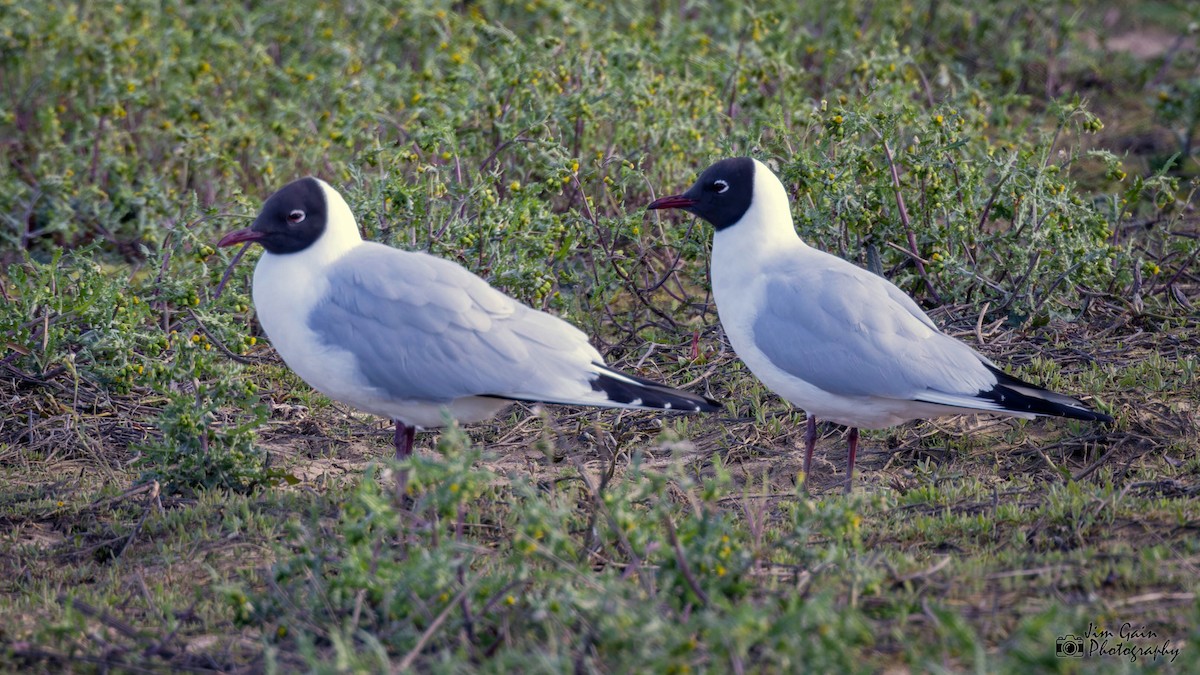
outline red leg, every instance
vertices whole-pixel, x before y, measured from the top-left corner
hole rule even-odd
[[[859,429],[853,427],[849,429],[848,442],[848,467],[844,492],[847,495],[851,494],[853,473],[856,458],[859,435]]]
[[[806,446],[803,467],[804,481],[802,485],[802,490],[807,494],[807,482],[809,475],[811,465],[811,461],[814,450],[817,437],[816,424],[816,418],[811,414],[806,413],[806,427],[805,440]]]
[[[395,448],[395,457],[397,461],[411,457],[416,427],[406,425],[398,420],[395,420],[394,444]],[[396,474],[396,497],[402,505],[406,497],[407,487],[407,469],[399,469]]]
[[[400,460],[411,455],[415,434],[415,427],[408,426],[397,420],[395,423],[394,444],[395,448],[395,459]]]

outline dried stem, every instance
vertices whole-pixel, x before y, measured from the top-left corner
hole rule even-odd
[[[899,176],[892,152],[888,143],[881,138],[885,155],[889,165],[899,215],[906,233],[910,250],[914,257],[914,263],[934,300],[937,304],[941,305],[942,301],[919,256],[918,248],[915,236],[902,194]]]

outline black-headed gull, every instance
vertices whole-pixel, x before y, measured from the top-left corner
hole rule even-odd
[[[712,290],[722,325],[734,350],[760,380],[787,401],[807,411],[804,475],[807,479],[816,438],[816,418],[823,418],[850,427],[846,492],[851,489],[859,428],[879,429],[914,419],[948,415],[986,413],[1027,418],[1043,415],[1111,423],[1111,416],[1091,410],[1079,401],[1011,377],[966,344],[944,334],[907,294],[889,281],[840,258],[804,244],[794,227],[785,188],[767,166],[751,157],[724,159],[707,168],[688,192],[655,200],[648,209],[680,208],[706,220],[715,227],[711,264]]]
[[[442,426],[446,414],[462,423],[487,419],[515,401],[685,412],[711,412],[721,408],[718,402],[609,368],[582,332],[563,320],[519,303],[456,263],[419,252],[404,251],[362,239],[353,214],[341,195],[324,181],[310,177],[291,182],[270,197],[250,228],[226,234],[218,246],[257,241],[265,249],[253,276],[253,300],[260,323],[286,364],[316,390],[354,407],[396,421],[394,442],[398,459],[411,453],[415,429]]]

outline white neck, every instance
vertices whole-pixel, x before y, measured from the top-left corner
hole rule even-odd
[[[720,294],[720,288],[739,283],[738,278],[754,275],[764,261],[786,251],[806,246],[796,233],[785,188],[772,171],[758,160],[754,160],[755,164],[753,196],[750,207],[738,222],[714,233],[712,256],[712,280],[714,293]]]
[[[346,202],[336,190],[320,179],[316,179],[323,190],[327,208],[325,229],[321,236],[308,247],[295,253],[283,254],[265,253],[260,262],[273,258],[278,260],[278,264],[286,263],[289,267],[298,266],[313,269],[321,269],[335,261],[347,252],[363,242],[354,216]]]
[[[290,339],[290,334],[302,331],[302,326],[293,324],[296,316],[305,317],[309,310],[327,291],[328,283],[324,274],[325,269],[351,250],[363,243],[354,217],[345,201],[335,189],[318,179],[324,193],[327,209],[325,230],[318,239],[305,249],[294,253],[280,254],[265,252],[256,265],[253,286],[253,295],[257,313],[263,327],[281,352],[285,350],[279,343]]]

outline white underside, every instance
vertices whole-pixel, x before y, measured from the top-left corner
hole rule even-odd
[[[722,306],[738,307],[737,303],[726,302],[723,306],[719,296],[715,293],[721,320],[733,348],[754,374],[769,388],[787,401],[819,419],[853,427],[872,429],[885,428],[915,419],[926,419],[951,415],[988,413],[1033,419],[1033,414],[955,406],[912,400],[870,396],[847,396],[835,394],[816,387],[779,369],[755,346],[744,318],[744,312],[733,309],[729,311],[721,310]]]
[[[306,382],[326,396],[367,412],[400,421],[407,425],[428,428],[444,426],[447,415],[464,423],[490,418],[512,402],[490,397],[471,396],[443,402],[397,400],[371,385],[363,375],[355,358],[350,352],[322,342],[304,321],[314,305],[327,292],[327,281],[312,271],[320,267],[307,251],[285,255],[264,254],[255,271],[253,289],[254,304],[260,322],[276,350],[288,366]]]

